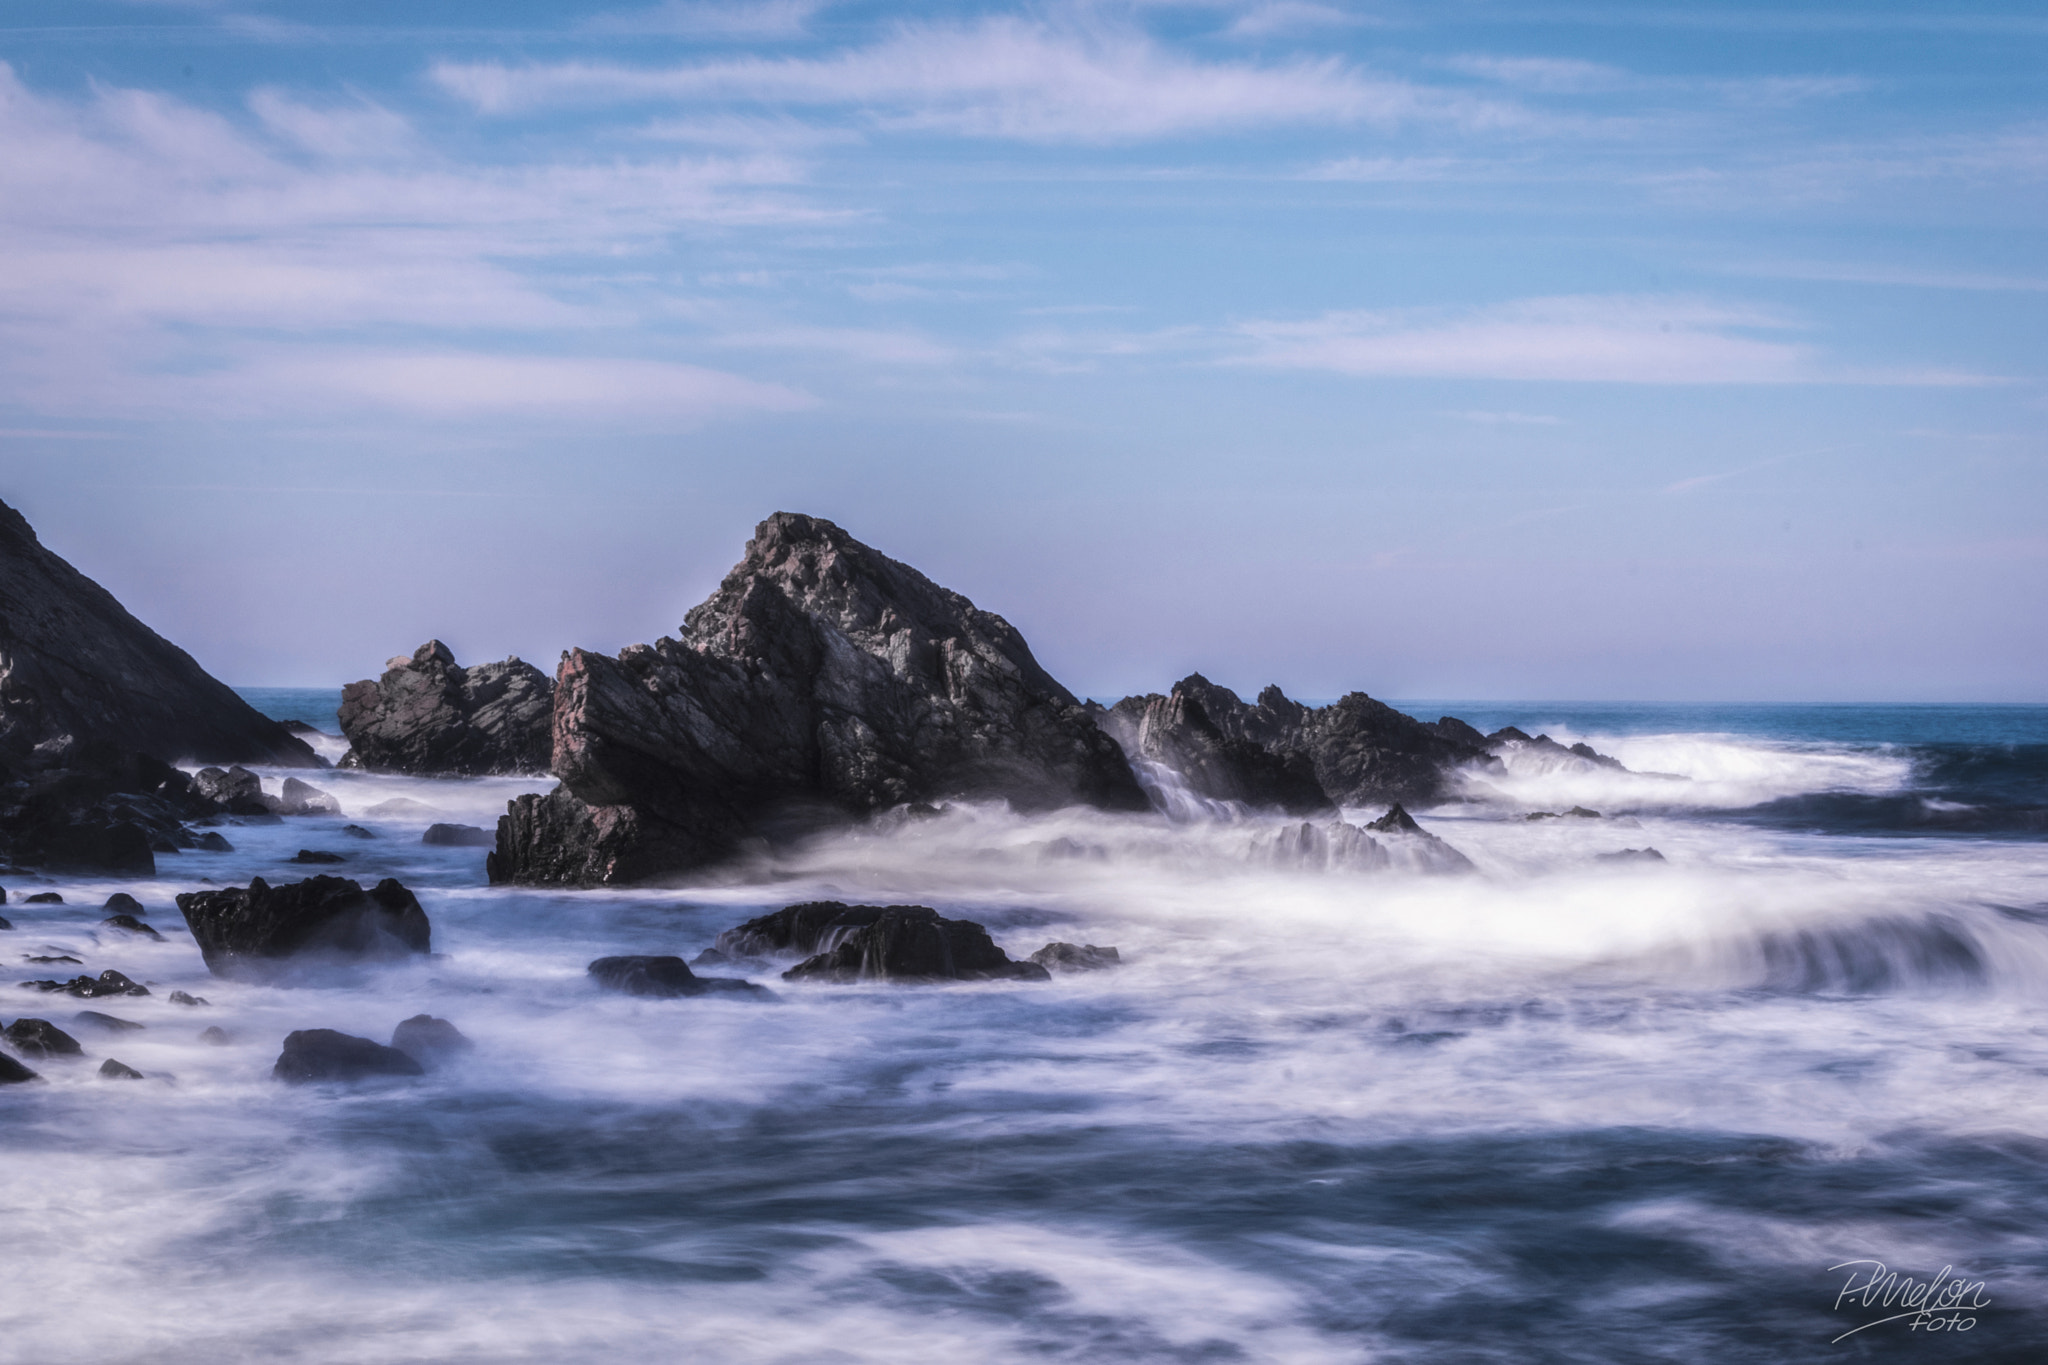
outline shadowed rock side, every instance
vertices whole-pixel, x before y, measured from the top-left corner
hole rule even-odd
[[[356,881],[332,876],[318,876],[273,888],[258,877],[248,887],[180,894],[175,899],[211,972],[225,976],[241,968],[311,954],[354,960],[389,960],[430,951],[430,922],[412,892],[394,879],[385,879],[367,892]]]
[[[331,1029],[298,1030],[288,1035],[272,1073],[275,1079],[293,1083],[328,1081],[354,1081],[383,1076],[422,1076],[426,1071],[420,1062],[403,1051]]]
[[[170,762],[195,760],[317,767],[322,763],[308,746],[205,672],[190,656],[129,614],[111,594],[41,544],[21,513],[0,502],[0,767],[24,767],[40,756],[47,766],[71,746],[97,744]]]
[[[1136,811],[1148,805],[1120,748],[1094,725],[1073,696],[1040,667],[1011,625],[819,519],[780,512],[760,525],[743,558],[710,599],[689,613],[681,638],[628,647],[615,658],[576,649],[566,655],[556,679],[552,764],[563,785],[546,797],[521,797],[500,823],[490,877],[499,882],[594,884],[641,881],[679,873],[730,855],[748,837],[793,832],[898,805],[955,798],[1003,798],[1026,810],[1077,804]]]
[[[786,980],[929,982],[947,980],[1047,980],[1050,974],[1035,961],[1013,962],[978,923],[942,918],[933,908],[918,906],[851,906],[837,902],[815,902],[789,906],[719,934],[713,951],[729,959],[798,955],[806,959],[784,973]]]
[[[430,640],[409,657],[393,657],[380,679],[354,682],[345,686],[338,719],[351,747],[341,766],[426,776],[465,776],[546,772],[551,759],[553,682],[539,669],[516,658],[463,668],[440,640]]]
[[[1255,807],[1273,807],[1297,816],[1329,810],[1332,803],[1317,780],[1309,754],[1300,748],[1270,747],[1250,735],[1240,712],[1253,712],[1258,721],[1257,708],[1245,707],[1233,694],[1196,674],[1175,685],[1170,694],[1127,697],[1097,719],[1133,759],[1162,764],[1179,774],[1193,792],[1208,799],[1236,801]],[[1210,703],[1235,720],[1235,734],[1225,733],[1208,713]]]

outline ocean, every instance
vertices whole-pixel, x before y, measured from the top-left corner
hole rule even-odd
[[[1463,876],[1305,865],[1274,853],[1278,820],[1217,808],[1194,820],[956,805],[938,819],[862,826],[673,890],[569,892],[488,887],[480,849],[422,845],[429,820],[489,826],[509,798],[550,780],[435,781],[336,771],[313,775],[345,817],[223,826],[234,852],[169,855],[146,884],[9,876],[4,952],[79,957],[83,967],[17,966],[20,977],[118,969],[152,986],[146,999],[12,995],[12,1008],[67,1027],[88,1006],[146,1026],[111,1037],[75,1026],[89,1060],[36,1063],[50,1084],[0,1088],[0,1360],[12,1362],[1288,1362],[2041,1361],[2048,1342],[2048,706],[1720,706],[1403,702],[1402,709],[1588,742],[1632,773],[1526,760],[1415,816],[1477,865]],[[850,987],[765,981],[778,1000],[639,1000],[594,991],[584,964],[612,953],[699,953],[721,930],[786,903],[825,899],[928,905],[981,922],[1014,957],[1054,940],[1117,946],[1123,966],[1043,983]],[[336,851],[359,882],[398,876],[432,917],[432,958],[276,987],[210,978],[171,901],[180,890],[292,877],[299,848]],[[268,1074],[287,1031],[320,1026],[378,1039],[422,1011],[450,1019],[478,1045],[467,1061],[419,1081],[288,1088]],[[332,729],[337,692],[249,691],[262,710]],[[98,925],[112,891],[140,898],[164,943]],[[105,1055],[145,1072],[142,1083],[95,1079]],[[1939,1283],[1934,1312],[1892,1276]],[[367,813],[401,795],[432,811]]]

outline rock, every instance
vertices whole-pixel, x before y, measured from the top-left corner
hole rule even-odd
[[[122,1032],[142,1030],[146,1025],[96,1011],[82,1011],[73,1016],[75,1024],[105,1032]]]
[[[331,865],[347,862],[346,856],[326,851],[302,849],[289,861],[296,864]]]
[[[423,835],[421,841],[425,845],[460,847],[490,847],[495,845],[496,839],[495,833],[473,826],[439,823],[432,825]]]
[[[77,1040],[48,1021],[34,1018],[18,1018],[0,1032],[8,1046],[24,1056],[32,1058],[46,1058],[60,1056],[81,1056],[83,1049]]]
[[[329,1029],[296,1030],[287,1037],[272,1074],[275,1079],[296,1083],[323,1081],[354,1081],[379,1076],[421,1076],[425,1070],[417,1060],[394,1048]]]
[[[15,928],[10,921],[6,920],[4,917],[0,917],[0,931],[11,931]]]
[[[0,760],[47,764],[74,746],[106,745],[171,763],[189,760],[251,762],[310,768],[322,765],[311,749],[202,670],[191,657],[135,619],[106,591],[42,545],[20,512],[0,503],[0,659],[5,659],[5,689],[0,694]]]
[[[692,968],[705,967],[724,967],[737,965],[738,960],[715,948],[706,948],[688,963]]]
[[[387,819],[430,819],[446,814],[438,808],[409,798],[391,798],[367,808],[364,812],[368,816]]]
[[[1614,852],[1596,855],[1596,860],[1602,862],[1625,862],[1662,863],[1668,860],[1652,846],[1640,849],[1628,848]]]
[[[1338,820],[1320,826],[1305,822],[1297,826],[1287,826],[1253,840],[1253,858],[1286,867],[1314,871],[1369,871],[1390,867],[1393,860],[1387,848],[1359,827]]]
[[[671,998],[723,993],[772,998],[772,992],[748,982],[727,978],[697,977],[679,956],[634,956],[603,957],[588,964],[587,972],[601,988],[633,996]]]
[[[213,1046],[226,1046],[232,1044],[232,1037],[226,1030],[216,1024],[203,1029],[198,1036],[199,1040]]]
[[[1077,804],[1140,811],[1149,806],[1122,753],[1067,690],[1044,671],[1014,627],[819,519],[779,512],[758,527],[743,559],[710,598],[689,613],[680,638],[627,647],[615,658],[577,649],[565,655],[555,682],[553,765],[562,785],[550,795],[520,797],[501,821],[489,869],[493,882],[593,885],[627,883],[674,875],[730,857],[750,838],[794,833],[911,803],[997,798],[1029,811]]]
[[[109,915],[124,914],[139,916],[146,913],[145,907],[131,895],[122,891],[111,894],[101,909]]]
[[[24,904],[64,904],[64,899],[60,893],[52,892],[34,893],[24,898]]]
[[[340,833],[345,836],[358,839],[374,839],[378,837],[374,832],[358,825],[351,824],[343,826]]]
[[[356,881],[331,876],[319,876],[273,888],[258,877],[248,887],[179,894],[176,900],[209,968],[217,975],[228,975],[239,967],[310,954],[360,960],[389,960],[430,951],[430,923],[414,895],[395,879],[385,879],[366,893]]]
[[[207,1006],[210,1002],[202,997],[197,997],[182,990],[173,990],[168,998],[169,1003],[189,1007],[198,1007]]]
[[[1122,965],[1118,948],[1060,942],[1052,942],[1030,955],[1028,960],[1051,971],[1069,972],[1098,970]]]
[[[217,803],[234,815],[277,814],[278,800],[263,792],[260,777],[238,765],[226,770],[216,767],[201,768],[193,777],[194,788],[201,795]]]
[[[853,907],[841,902],[798,903],[750,920],[717,936],[712,951],[733,957],[750,958],[783,955],[811,956],[826,947],[831,947],[854,930],[873,923],[885,909],[917,907]]]
[[[144,936],[155,941],[163,942],[161,934],[148,924],[139,920],[131,914],[112,915],[100,923],[105,926]]]
[[[1174,685],[1170,694],[1127,698],[1095,719],[1122,747],[1142,776],[1148,764],[1164,765],[1198,797],[1282,810],[1295,815],[1326,811],[1333,805],[1317,780],[1310,755],[1302,748],[1269,748],[1250,736],[1243,712],[1250,710],[1231,692],[1195,674]],[[1208,713],[1210,705],[1236,720],[1235,734],[1226,734]],[[1175,815],[1170,795],[1154,788],[1153,800]]]
[[[1584,772],[1599,769],[1626,772],[1630,771],[1616,759],[1599,753],[1582,742],[1567,747],[1556,742],[1546,735],[1531,737],[1516,727],[1508,726],[1486,737],[1485,743],[1489,752],[1502,760],[1510,771],[1539,774],[1560,771]]]
[[[0,1084],[23,1083],[40,1079],[39,1075],[14,1058],[4,1053],[0,1053]]]
[[[56,965],[61,964],[82,965],[82,960],[70,955],[55,955],[51,956],[26,956],[23,960],[30,963],[42,965]]]
[[[194,846],[202,850],[212,852],[229,853],[234,851],[234,847],[225,837],[214,831],[207,831],[198,835]]]
[[[991,940],[983,926],[970,921],[945,919],[926,906],[858,907],[821,936],[822,951],[782,973],[786,981],[812,980],[842,983],[884,981],[915,983],[955,980],[1049,980],[1048,969],[1034,962],[1014,962]],[[866,923],[853,918],[859,913]]]
[[[449,1021],[421,1013],[402,1022],[394,1030],[391,1047],[412,1057],[430,1070],[473,1048],[474,1044]]]
[[[20,983],[47,993],[62,992],[78,998],[93,998],[124,995],[145,996],[151,993],[147,987],[135,982],[119,971],[108,969],[96,978],[82,975],[65,982],[46,980]]]
[[[99,1079],[125,1079],[140,1080],[145,1078],[142,1073],[112,1058],[106,1058],[97,1072]]]
[[[276,806],[276,813],[284,815],[341,815],[339,800],[329,793],[293,777],[284,778]]]
[[[1364,828],[1379,836],[1381,844],[1387,849],[1390,865],[1407,870],[1433,873],[1477,871],[1470,859],[1437,836],[1422,829],[1400,803],[1396,803],[1379,819],[1368,823]]]
[[[432,639],[407,658],[393,658],[380,679],[353,682],[344,689],[339,720],[351,747],[343,765],[371,771],[436,776],[545,773],[551,760],[553,683],[540,670],[513,657],[498,663],[461,668],[445,645]]]

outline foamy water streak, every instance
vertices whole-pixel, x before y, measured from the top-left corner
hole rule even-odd
[[[57,1020],[91,1007],[149,1025],[111,1039],[81,1031],[87,1065],[39,1064],[50,1083],[0,1092],[0,1282],[37,1289],[0,1298],[0,1358],[28,1361],[717,1359],[723,1361],[1799,1359],[1833,1322],[1828,1265],[1853,1254],[1988,1266],[2003,1313],[1971,1343],[1988,1360],[2042,1339],[2048,1163],[2023,1136],[2048,1131],[2048,864],[2039,841],[1862,838],[1718,819],[1716,805],[1908,779],[1886,752],[1803,750],[1709,735],[1594,744],[1642,767],[1697,757],[1689,783],[1725,788],[1714,801],[1642,803],[1626,818],[1525,821],[1521,794],[1418,814],[1475,866],[1455,876],[1300,855],[1299,821],[1057,813],[1028,819],[988,804],[846,830],[689,888],[575,893],[483,887],[480,850],[420,846],[428,818],[485,824],[529,781],[443,783],[330,772],[344,818],[228,827],[236,853],[169,856],[156,884],[64,882],[65,907],[9,906],[8,953],[64,952],[152,983],[152,997],[83,1002],[21,993],[9,1005]],[[1053,939],[1118,946],[1124,967],[1045,983],[918,988],[780,983],[777,1003],[636,1000],[594,992],[582,966],[608,952],[696,952],[751,913],[811,897],[928,904],[981,921],[1013,956]],[[434,959],[288,989],[209,978],[169,904],[178,889],[289,876],[299,847],[332,848],[359,881],[394,874],[417,890],[435,925]],[[280,1087],[267,1076],[285,1031],[324,1026],[377,1038],[421,1010],[452,1019],[480,1045],[468,1062],[422,1081],[349,1089]],[[153,945],[96,924],[112,889],[135,893],[169,941]],[[1585,773],[1527,774],[1527,804],[1558,809]],[[94,1079],[107,1054],[149,1073],[141,1084]],[[403,818],[365,814],[398,796],[435,809]],[[1606,860],[1653,845],[1664,862]]]

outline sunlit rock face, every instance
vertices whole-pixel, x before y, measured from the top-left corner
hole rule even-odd
[[[811,828],[897,805],[957,798],[1003,799],[1022,811],[1082,805],[1140,811],[1148,804],[1120,748],[1094,725],[1075,697],[1043,669],[1013,626],[820,519],[782,512],[760,524],[742,559],[709,600],[689,612],[680,638],[629,647],[616,656],[570,650],[556,675],[552,765],[563,786],[550,796],[521,797],[501,823],[490,875],[498,882],[598,884],[650,880],[726,858],[750,837]]]

